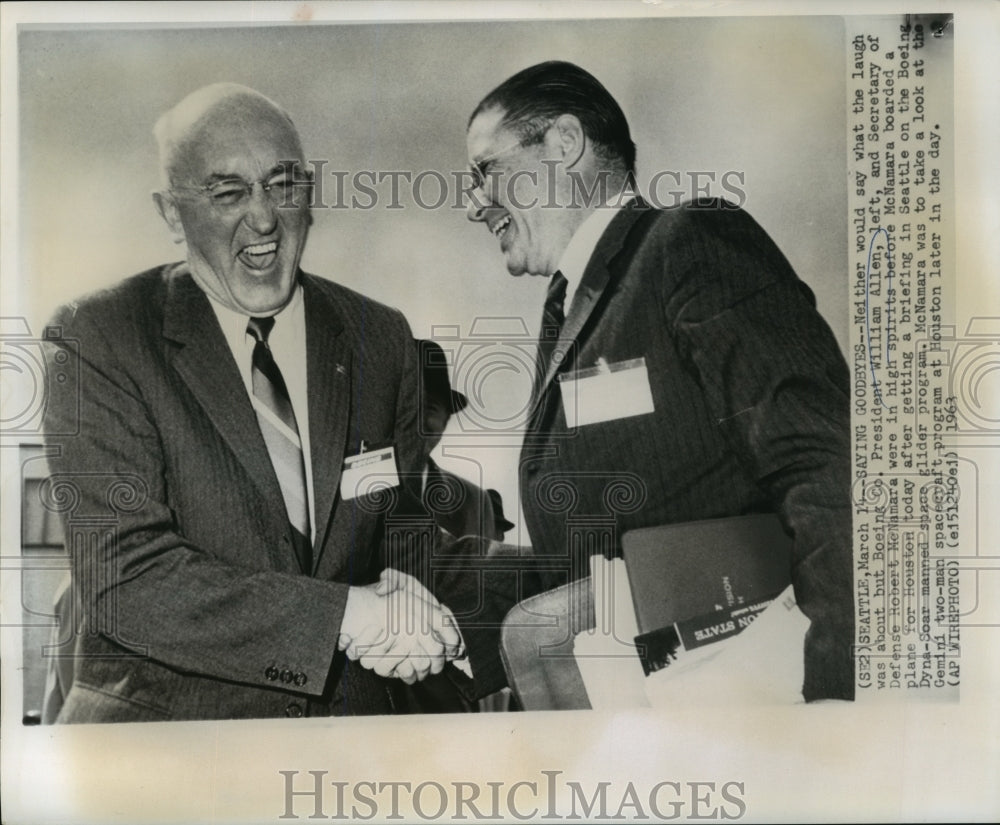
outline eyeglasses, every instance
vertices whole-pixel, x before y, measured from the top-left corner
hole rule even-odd
[[[302,195],[312,189],[314,182],[310,177],[298,176],[291,170],[285,170],[271,175],[265,179],[249,182],[237,177],[223,179],[204,186],[192,187],[171,187],[170,191],[179,194],[186,193],[207,198],[213,207],[226,212],[234,212],[246,207],[253,195],[253,188],[258,185],[271,202],[278,207],[302,207]]]
[[[474,189],[480,189],[484,188],[489,174],[488,169],[493,162],[517,149],[523,148],[524,144],[521,140],[518,142],[486,156],[471,164],[470,169],[473,177]]]
[[[515,150],[541,142],[545,134],[555,121],[550,120],[536,126],[530,134],[518,141],[473,162],[470,167],[473,178],[474,189],[480,189],[484,187],[489,174],[488,169],[493,162]]]

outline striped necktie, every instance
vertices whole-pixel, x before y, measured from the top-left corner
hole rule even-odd
[[[273,317],[249,318],[247,331],[256,341],[252,356],[252,377],[253,405],[280,487],[289,521],[292,527],[296,554],[303,572],[312,574],[312,562],[311,533],[303,452],[297,424],[285,382],[266,341],[276,321]]]

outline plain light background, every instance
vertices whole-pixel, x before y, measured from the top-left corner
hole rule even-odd
[[[565,59],[581,65],[601,80],[626,111],[637,147],[640,189],[659,171],[715,173],[712,194],[726,195],[719,182],[725,172],[742,173],[747,210],[763,225],[818,297],[819,305],[843,345],[847,325],[845,123],[843,23],[837,18],[767,18],[284,26],[206,28],[23,30],[20,35],[20,290],[34,332],[59,303],[180,256],[149,197],[159,184],[153,124],[159,115],[192,90],[215,81],[233,81],[254,87],[287,109],[300,129],[307,158],[324,166],[324,201],[335,203],[334,171],[347,172],[347,186],[359,170],[441,173],[450,183],[467,165],[464,135],[469,114],[483,96],[512,73],[542,60]],[[439,337],[452,357],[453,382],[473,400],[469,410],[453,420],[437,455],[444,466],[503,494],[506,513],[518,525],[507,540],[528,543],[517,506],[516,460],[519,422],[530,388],[529,371],[510,349],[533,343],[544,298],[545,279],[509,277],[496,241],[481,225],[469,224],[452,185],[446,205],[433,211],[416,205],[405,182],[395,209],[387,179],[375,187],[381,198],[372,209],[317,209],[302,267],[402,309],[417,337]],[[427,177],[421,192],[425,204],[438,198],[436,180]],[[675,186],[667,177],[656,190],[664,203]]]

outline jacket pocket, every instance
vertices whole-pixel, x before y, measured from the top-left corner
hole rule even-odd
[[[57,724],[168,721],[173,715],[166,709],[146,702],[125,697],[99,687],[75,681],[56,720]]]

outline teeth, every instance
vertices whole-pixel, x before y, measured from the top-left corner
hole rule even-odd
[[[246,247],[244,250],[245,253],[253,255],[263,255],[275,252],[277,248],[277,243],[272,241],[264,244],[260,244]]]
[[[492,227],[491,232],[498,238],[511,222],[511,217],[508,215],[502,219]]]

